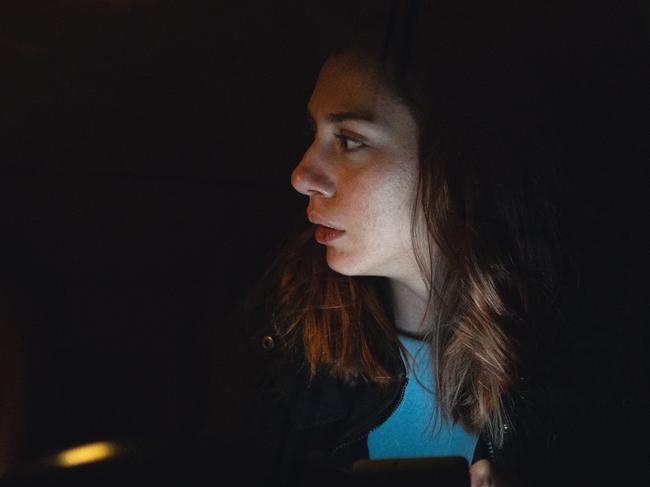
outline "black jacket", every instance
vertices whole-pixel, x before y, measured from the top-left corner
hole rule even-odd
[[[349,384],[322,371],[310,382],[302,357],[287,355],[262,307],[247,310],[218,331],[213,406],[211,412],[210,428],[221,444],[246,452],[274,480],[280,478],[289,481],[305,462],[322,461],[335,468],[349,469],[356,459],[368,458],[367,433],[389,416],[400,400],[406,374],[398,349],[388,356],[389,365],[398,379],[385,388],[365,382]],[[575,380],[565,373],[567,357],[585,356],[587,345],[577,349],[570,340],[558,346],[543,370],[520,379],[504,398],[509,423],[503,425],[505,442],[497,448],[486,432],[480,435],[473,461],[488,458],[508,485],[599,485],[604,475],[619,475],[618,464],[605,471],[602,463],[608,461],[603,449],[611,449],[611,442],[620,439],[607,431],[599,430],[599,425],[612,426],[616,421],[602,420],[612,414],[620,418],[622,401],[603,401],[588,387],[577,388]]]

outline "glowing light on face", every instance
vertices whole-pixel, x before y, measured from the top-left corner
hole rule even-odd
[[[331,57],[323,67],[308,106],[308,111],[315,130],[313,142],[292,174],[292,184],[297,191],[309,196],[308,215],[312,221],[342,231],[334,233],[317,232],[317,239],[326,246],[327,263],[334,271],[347,275],[373,275],[400,279],[418,274],[411,238],[411,217],[415,201],[418,173],[417,125],[410,111],[376,75],[374,70],[353,53]]]

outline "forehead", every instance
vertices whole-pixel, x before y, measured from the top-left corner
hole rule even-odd
[[[374,116],[378,122],[390,120],[396,112],[405,109],[391,94],[389,89],[369,63],[364,62],[359,56],[351,54],[343,54],[330,57],[322,68],[312,95],[309,101],[308,109],[316,118],[325,117],[328,113],[351,112],[368,114]]]

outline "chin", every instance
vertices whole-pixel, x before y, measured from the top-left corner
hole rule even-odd
[[[368,266],[359,256],[355,256],[348,253],[338,251],[334,248],[328,246],[326,253],[326,259],[328,267],[332,270],[340,274],[348,276],[356,276],[373,275]]]

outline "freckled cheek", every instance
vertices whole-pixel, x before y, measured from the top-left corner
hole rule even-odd
[[[401,234],[409,233],[410,225],[410,217],[415,186],[414,180],[400,167],[388,173],[382,173],[366,174],[362,177],[348,179],[345,185],[341,187],[339,195],[344,203],[347,224],[352,226],[350,231],[360,237],[362,233],[370,235],[375,239],[379,239],[385,243],[409,237]]]
[[[347,198],[345,212],[348,216],[348,223],[354,227],[349,229],[358,234],[372,227],[375,219],[376,204],[373,200],[372,190],[368,188],[361,188],[353,193],[350,198]]]
[[[415,198],[415,186],[410,178],[400,177],[405,175],[400,174],[391,179],[391,184],[387,186],[382,198],[382,206],[383,212],[382,216],[383,224],[386,228],[387,238],[395,247],[403,250],[407,250],[411,248],[411,223],[412,211]]]
[[[383,180],[383,185],[379,184],[369,185],[357,194],[355,200],[354,204],[356,219],[360,227],[369,234],[375,237],[380,237],[386,243],[386,239],[395,235],[399,232],[406,212],[401,202],[402,196],[400,193],[401,188],[394,186]]]

